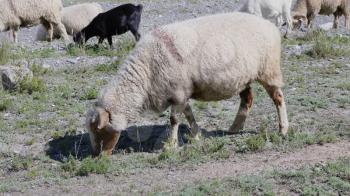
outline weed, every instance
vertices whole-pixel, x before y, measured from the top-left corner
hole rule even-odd
[[[332,42],[328,42],[327,40],[317,40],[315,44],[313,46],[311,50],[307,51],[306,50],[306,54],[314,58],[326,58],[342,56],[346,55],[348,52],[348,51],[344,49],[339,47],[335,47]]]
[[[31,64],[29,67],[31,71],[32,71],[35,76],[40,76],[45,74],[49,72],[49,69],[47,68],[43,68],[45,67],[35,64]]]
[[[90,100],[95,99],[97,98],[98,90],[97,92],[96,88],[89,88],[89,90],[88,88],[80,98],[80,100]]]
[[[265,145],[265,140],[262,135],[258,135],[256,136],[252,136],[247,139],[246,139],[245,143],[246,141],[247,146],[250,151],[257,151],[262,149]]]
[[[107,72],[107,73],[109,72],[116,71],[118,67],[119,63],[120,62],[113,62],[115,63],[105,64],[100,64],[95,67],[95,71],[102,72]]]
[[[80,162],[78,161],[72,156],[69,157],[67,162],[63,164],[61,168],[65,171],[70,173],[74,173],[76,175],[83,176],[87,176],[92,173],[100,174],[104,174],[108,172],[111,166],[111,162],[108,156],[104,155],[101,156],[96,158],[88,157],[84,159]]]
[[[208,108],[208,102],[198,101],[194,101],[193,104],[194,107],[200,109],[198,110],[203,110]]]
[[[9,109],[13,105],[13,101],[9,98],[2,98],[0,101],[0,112],[3,111],[5,111]]]
[[[31,157],[27,157],[17,156],[15,157],[14,157],[11,164],[10,171],[14,171],[16,172],[22,170],[27,170],[32,166],[33,162],[32,158]]]
[[[341,83],[336,86],[336,88],[343,90],[345,90],[350,91],[350,82],[347,82],[345,81]]]
[[[305,167],[297,170],[287,171],[277,171],[277,170],[272,173],[272,177],[280,184],[288,185],[293,192],[296,192],[302,195],[334,195],[335,192],[338,195],[348,195],[350,192],[350,184],[348,180],[350,176],[350,159],[338,159],[340,160],[330,162],[324,165],[319,164],[311,168]]]
[[[188,185],[179,191],[171,194],[174,195],[275,195],[272,191],[272,184],[271,180],[267,181],[261,177],[255,176],[241,176],[243,177],[231,178],[226,178],[221,180],[217,179],[201,182],[197,184]],[[153,195],[166,195],[170,193],[165,192],[163,193],[158,193]]]
[[[174,150],[170,149],[171,150],[165,150],[158,155],[157,161],[153,161],[153,163],[159,162],[160,164],[165,163],[170,163],[177,164],[189,162],[202,162],[209,159],[228,159],[231,153],[227,146],[231,143],[230,138],[208,138],[198,141],[194,142],[191,144],[187,144],[179,151]]]
[[[10,59],[10,54],[11,48],[10,44],[6,41],[2,41],[0,48],[0,65],[8,63],[8,62]]]
[[[34,76],[32,79],[26,78],[20,82],[18,87],[17,88],[20,93],[24,93],[25,92],[29,94],[31,94],[34,92],[43,92],[47,91],[47,88],[43,80],[39,78]]]

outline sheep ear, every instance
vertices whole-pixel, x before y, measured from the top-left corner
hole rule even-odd
[[[102,108],[96,108],[97,115],[95,119],[98,123],[98,127],[96,127],[100,130],[106,127],[109,121],[109,113]]]

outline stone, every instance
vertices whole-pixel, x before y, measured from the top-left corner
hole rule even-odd
[[[319,27],[318,28],[322,30],[327,31],[331,30],[333,27],[333,23],[331,22],[327,22],[329,23],[325,23],[317,26]]]
[[[3,89],[11,91],[11,90],[15,90],[18,84],[25,79],[31,79],[33,78],[33,74],[31,70],[27,67],[29,66],[20,66],[4,65],[0,65],[0,69],[2,85]]]

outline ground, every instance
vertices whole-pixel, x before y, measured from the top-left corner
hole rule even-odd
[[[283,39],[282,64],[285,85],[283,89],[286,99],[290,124],[289,134],[285,137],[279,136],[276,110],[267,94],[261,86],[254,84],[254,104],[244,130],[237,134],[229,135],[226,131],[232,123],[239,105],[239,96],[220,102],[207,102],[191,101],[195,116],[203,133],[201,141],[193,141],[188,137],[189,129],[183,117],[180,138],[181,148],[174,150],[162,150],[168,134],[169,111],[159,114],[145,113],[124,132],[112,156],[92,158],[88,137],[84,124],[86,111],[92,106],[98,92],[117,72],[120,64],[134,46],[134,40],[130,34],[115,37],[115,50],[109,50],[107,44],[101,47],[95,46],[96,40],[91,40],[84,49],[59,40],[52,42],[35,42],[35,27],[20,30],[19,43],[15,44],[6,41],[8,33],[1,33],[0,64],[28,64],[34,73],[34,80],[22,82],[14,92],[0,91],[0,194],[21,195],[74,195],[78,194],[139,195],[243,195],[350,195],[350,59],[349,34],[342,26],[337,30],[323,31],[317,30],[317,25],[333,21],[331,16],[321,16],[317,18],[315,29],[305,32],[293,32],[287,39]],[[141,35],[145,33],[156,26],[203,15],[231,11],[240,7],[240,2],[232,0],[215,0],[211,1],[193,0],[139,0],[144,6],[141,27]],[[99,1],[106,10],[126,1]],[[75,4],[81,0],[64,1],[65,5]]]

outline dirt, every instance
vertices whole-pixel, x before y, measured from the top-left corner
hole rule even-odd
[[[306,166],[312,166],[316,164],[321,164],[344,157],[350,157],[350,141],[340,141],[340,142],[321,145],[315,145],[309,146],[294,152],[283,152],[269,151],[247,154],[233,154],[228,160],[217,162],[211,162],[188,168],[181,168],[181,167],[161,169],[154,168],[146,169],[139,173],[125,177],[126,176],[118,176],[106,177],[99,175],[90,176],[89,180],[86,178],[77,178],[71,179],[64,183],[65,190],[69,190],[67,194],[109,194],[124,194],[132,192],[145,193],[160,189],[164,191],[170,192],[186,185],[197,182],[213,179],[221,179],[227,177],[232,177],[253,174],[258,174],[262,172],[277,169],[291,170],[300,168]],[[40,194],[51,195],[60,194],[62,190],[62,185],[45,187],[44,185],[27,191],[26,195],[42,195]],[[89,186],[86,185],[88,180]]]

